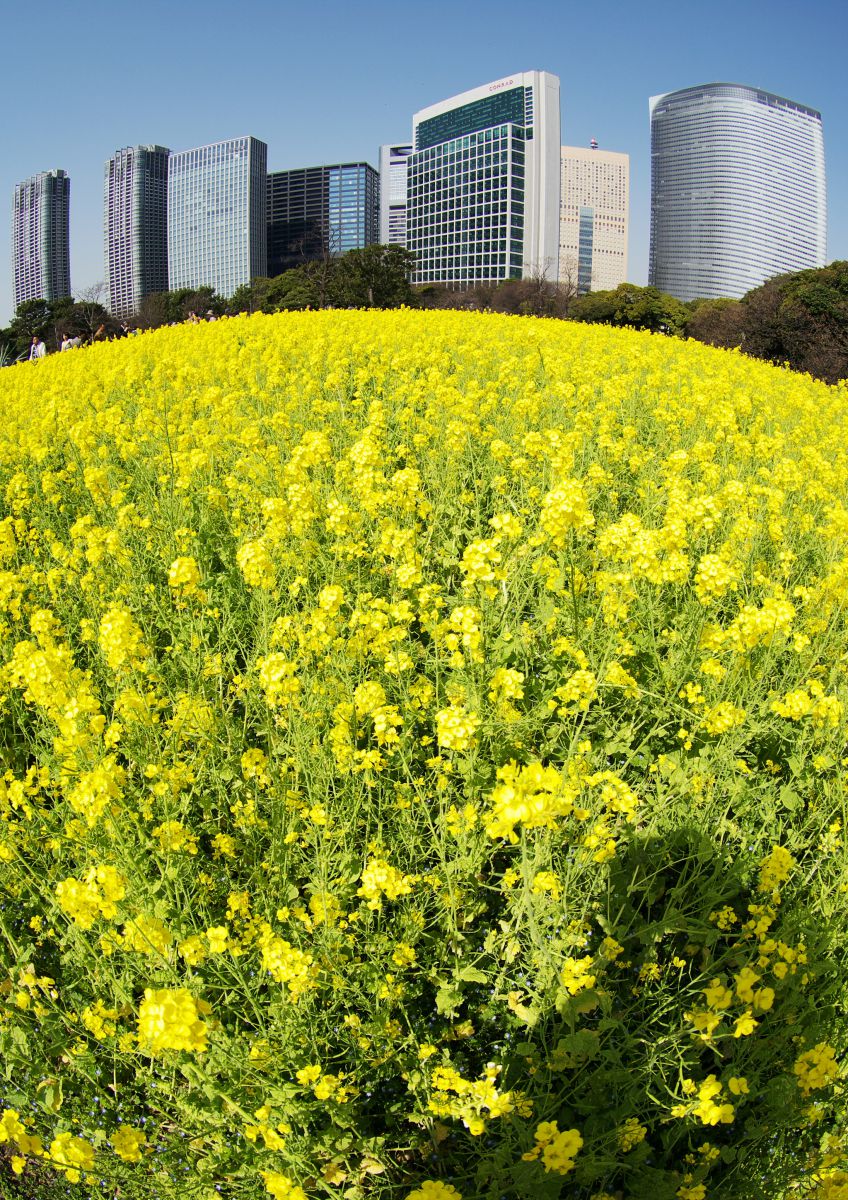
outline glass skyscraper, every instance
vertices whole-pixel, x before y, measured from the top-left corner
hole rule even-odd
[[[15,186],[12,239],[15,307],[30,299],[57,300],[71,295],[69,239],[69,215],[70,181],[64,170],[57,169],[37,174]]]
[[[104,229],[106,274],[111,314],[120,318],[135,314],[144,296],[168,290],[168,236],[167,221],[168,149],[157,145],[142,145],[118,150],[105,164],[104,195]]]
[[[370,164],[358,162],[284,170],[270,173],[267,180],[268,240],[268,272],[272,277],[308,261],[365,247],[378,241],[380,176]]]
[[[628,248],[629,156],[623,153],[599,150],[596,145],[590,148],[563,146],[561,155],[560,280],[572,283],[580,294],[590,291],[613,289],[626,280]]]
[[[490,83],[419,111],[413,118],[413,153],[408,160],[407,247],[416,254],[415,283],[437,282],[456,287],[521,278],[540,271],[553,281],[558,275],[560,182],[560,79],[546,72],[532,70]]]
[[[649,282],[684,301],[698,298],[739,297],[775,275],[824,265],[826,258],[826,211],[825,166],[821,116],[817,110],[759,89],[738,84],[710,83],[650,98],[652,203]]]
[[[212,286],[221,296],[230,297],[239,286],[267,273],[267,147],[265,143],[248,136],[170,154],[168,174],[168,274],[170,289]]]
[[[380,149],[380,226],[379,239],[382,244],[394,244],[406,246],[407,238],[407,191],[408,159],[413,150],[412,143],[384,144]]]

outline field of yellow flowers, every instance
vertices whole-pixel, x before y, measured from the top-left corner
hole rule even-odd
[[[399,312],[260,315],[170,329],[1,371],[0,388],[0,1193],[51,1177],[68,1196],[136,1200],[513,1200],[726,1200],[848,1197],[844,1107],[848,933],[845,790],[848,635],[848,391],[696,344],[588,326],[468,314]]]

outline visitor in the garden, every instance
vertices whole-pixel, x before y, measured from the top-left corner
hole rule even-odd
[[[39,335],[33,335],[29,358],[30,361],[37,361],[45,356],[47,352],[45,343]]]

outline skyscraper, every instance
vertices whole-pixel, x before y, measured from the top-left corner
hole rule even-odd
[[[165,291],[168,287],[168,248],[167,211],[168,149],[157,145],[142,145],[119,150],[105,163],[104,198],[104,232],[106,277],[108,281],[110,310],[115,317],[125,317],[136,313],[143,298],[152,293]]]
[[[651,236],[649,282],[684,301],[700,297],[738,297],[777,274],[824,265],[826,254],[826,212],[825,169],[821,114],[811,108],[754,87],[714,82],[650,98],[652,170]]]
[[[613,289],[626,280],[628,247],[629,171],[629,155],[619,152],[598,150],[596,142],[592,148],[562,147],[561,155],[560,280],[572,282],[581,294],[590,291]]]
[[[267,273],[267,145],[252,137],[246,136],[171,154],[168,172],[168,273],[170,289],[212,286],[221,296],[230,297],[239,286]]]
[[[273,277],[286,270],[323,256],[340,254],[375,243],[378,239],[379,201],[379,175],[369,163],[357,162],[271,172],[267,177],[268,233],[268,274]]]
[[[407,247],[416,254],[415,283],[439,282],[459,287],[480,282],[496,282],[542,272],[554,281],[558,273],[560,180],[560,79],[544,71],[529,71],[486,84],[419,111],[413,118],[414,153],[408,157]]]
[[[56,169],[35,175],[15,186],[13,213],[13,255],[15,307],[30,299],[56,300],[71,295],[69,240],[69,214],[70,180],[64,171]]]
[[[382,145],[380,149],[380,226],[379,239],[382,244],[396,244],[406,247],[407,229],[407,187],[408,159],[413,150],[412,143]]]

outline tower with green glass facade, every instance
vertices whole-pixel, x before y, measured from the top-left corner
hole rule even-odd
[[[414,283],[439,283],[458,288],[542,274],[554,282],[558,277],[560,182],[560,86],[558,77],[543,71],[529,71],[487,84],[419,111],[413,118],[413,151],[408,160],[407,245],[416,255]]]

